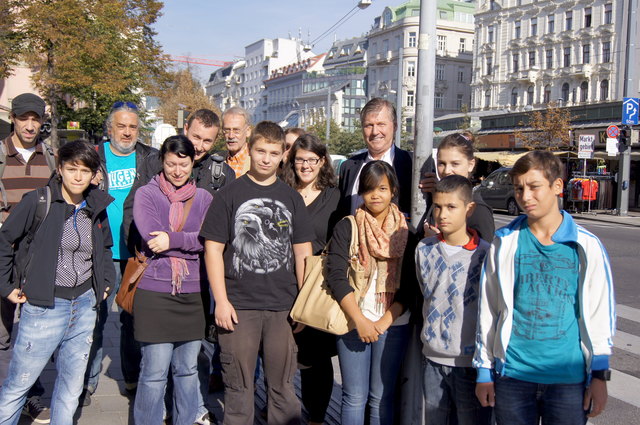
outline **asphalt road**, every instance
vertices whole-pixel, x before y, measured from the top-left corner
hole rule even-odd
[[[609,398],[605,412],[599,416],[590,420],[589,424],[616,425],[637,425],[640,421],[640,227],[594,221],[585,219],[575,219],[578,223],[599,237],[608,252],[611,261],[617,307],[617,330],[614,339],[614,351],[611,361],[613,376],[608,386]],[[495,218],[496,228],[503,227],[515,217],[496,213]]]

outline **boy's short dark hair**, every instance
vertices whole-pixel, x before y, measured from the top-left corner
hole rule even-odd
[[[435,188],[434,193],[451,193],[458,192],[460,197],[465,205],[473,201],[473,187],[471,181],[465,177],[457,175],[449,175],[437,182]]]
[[[562,178],[563,172],[563,166],[559,158],[549,151],[534,150],[519,158],[515,163],[509,173],[510,178],[513,180],[517,177],[527,173],[531,170],[538,170],[542,172],[545,177],[549,182],[550,186],[557,178]]]
[[[58,149],[57,162],[58,167],[62,167],[65,163],[81,163],[95,173],[100,169],[100,158],[95,148],[95,146],[85,139],[78,139],[66,143]]]
[[[190,114],[187,121],[187,125],[190,127],[195,119],[199,120],[205,128],[215,127],[220,128],[220,119],[216,113],[211,110],[207,109],[200,109]]]
[[[285,143],[285,135],[283,129],[276,123],[269,121],[261,121],[256,125],[251,134],[249,141],[248,140],[249,149],[251,149],[256,141],[260,140],[264,140],[269,143],[273,143],[280,144],[284,153]]]

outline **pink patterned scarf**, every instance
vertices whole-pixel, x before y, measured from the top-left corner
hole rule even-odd
[[[196,195],[196,188],[195,183],[191,181],[178,189],[171,183],[166,178],[162,171],[155,178],[163,194],[167,196],[171,204],[169,212],[170,231],[175,232],[179,228],[184,218],[184,202]],[[172,274],[172,295],[181,292],[181,285],[183,280],[189,273],[185,259],[174,257],[170,257]]]
[[[375,270],[377,270],[377,276],[375,284],[376,302],[376,309],[382,312],[386,311],[393,302],[395,294],[400,285],[400,274],[403,257],[408,237],[408,227],[404,216],[395,204],[391,203],[389,212],[381,227],[378,222],[363,205],[355,211],[355,217],[358,229],[359,245],[359,251],[358,255],[359,261],[365,269],[365,277],[367,281],[367,288],[362,293],[362,297],[366,294]]]

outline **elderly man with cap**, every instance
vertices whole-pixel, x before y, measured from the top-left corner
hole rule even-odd
[[[5,139],[0,142],[0,192],[2,199],[1,208],[1,222],[10,214],[11,208],[19,202],[24,194],[47,184],[55,167],[54,151],[39,138],[45,112],[45,101],[33,93],[25,93],[13,98],[10,119],[13,125],[13,132]],[[0,298],[0,387],[6,377],[12,353],[11,339],[16,305],[4,298]],[[37,423],[50,423],[50,410],[41,405],[40,396],[45,392],[38,379],[28,394],[23,414],[29,416]]]

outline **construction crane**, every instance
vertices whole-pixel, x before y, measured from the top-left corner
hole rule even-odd
[[[193,64],[209,66],[220,67],[224,67],[229,65],[234,62],[229,61],[225,61],[215,60],[200,58],[196,58],[188,56],[180,56],[168,55],[167,60],[177,62]]]

